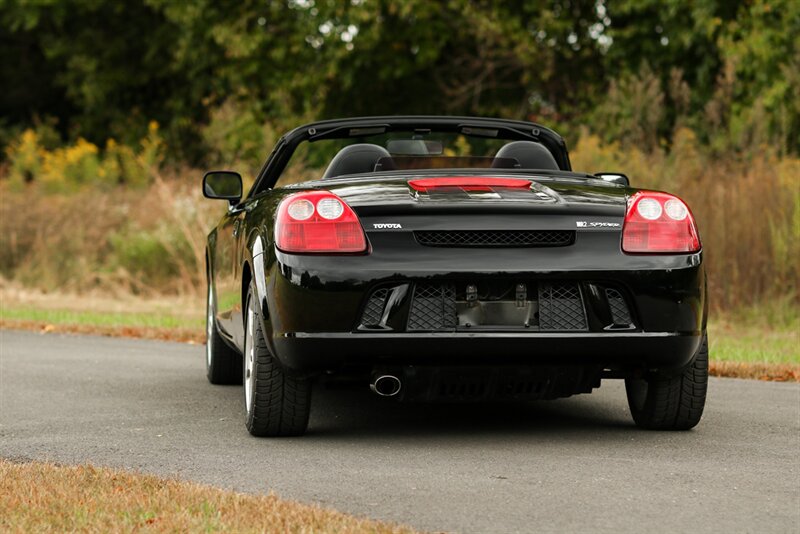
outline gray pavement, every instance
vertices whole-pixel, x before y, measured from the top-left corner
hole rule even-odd
[[[275,491],[283,497],[320,504],[359,515],[405,523],[422,529],[467,532],[631,531],[800,532],[800,385],[713,378],[704,419],[694,431],[679,433],[644,432],[632,426],[622,383],[610,380],[592,394],[563,400],[502,407],[484,406],[401,405],[375,397],[367,391],[314,390],[311,425],[306,437],[274,440],[249,437],[244,427],[241,387],[210,386],[204,377],[203,346],[148,341],[0,331],[0,457],[104,465],[181,478],[246,492]]]

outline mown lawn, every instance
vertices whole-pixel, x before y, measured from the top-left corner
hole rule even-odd
[[[800,333],[796,330],[783,327],[769,329],[753,327],[742,323],[712,322],[709,327],[710,359],[721,361],[780,364],[800,364]]]
[[[205,323],[204,317],[202,312],[196,316],[170,313],[163,311],[139,312],[112,312],[85,310],[55,309],[34,309],[18,307],[3,307],[0,311],[0,319],[11,321],[28,321],[64,325],[68,324],[92,326],[115,327],[143,327],[166,328],[203,328]]]

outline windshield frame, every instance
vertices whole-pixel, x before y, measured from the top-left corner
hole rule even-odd
[[[508,140],[527,140],[539,142],[552,154],[561,171],[572,171],[565,142],[562,137],[552,130],[533,122],[475,117],[423,116],[388,116],[386,117],[365,117],[320,121],[307,124],[294,129],[280,138],[259,172],[246,198],[249,199],[274,186],[297,148],[303,142],[313,142],[325,139],[346,139],[360,136],[351,132],[355,130],[375,130],[375,134],[408,131],[425,131],[455,133],[471,136]],[[489,134],[496,130],[495,136]]]

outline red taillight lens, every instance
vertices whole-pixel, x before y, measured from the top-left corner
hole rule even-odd
[[[281,251],[294,253],[361,253],[367,250],[366,238],[357,216],[353,210],[337,196],[327,191],[314,191],[294,194],[285,198],[279,205],[275,228],[275,244]]]
[[[675,196],[660,192],[640,191],[632,196],[629,200],[623,229],[622,248],[625,253],[691,253],[699,251],[701,246],[696,225],[690,210],[684,202]]]

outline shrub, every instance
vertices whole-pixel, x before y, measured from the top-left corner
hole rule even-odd
[[[608,98],[596,109],[594,122],[604,134],[606,141],[618,140],[630,146],[649,147],[659,147],[658,133],[663,124],[665,116],[665,97],[659,78],[648,65],[643,64],[638,74],[626,74],[618,81],[612,79],[608,92]]]
[[[99,150],[97,146],[79,137],[75,144],[50,151],[42,151],[43,155],[42,171],[38,179],[47,185],[47,189],[53,191],[89,184],[101,185],[105,177],[101,173],[101,162],[99,156]]]
[[[17,185],[31,182],[40,175],[43,157],[43,151],[40,147],[37,133],[32,129],[26,129],[18,138],[10,143],[6,149],[6,153],[9,160],[9,177],[12,182]]]
[[[118,273],[128,275],[137,280],[139,286],[151,288],[157,292],[170,286],[181,274],[181,260],[191,256],[184,242],[181,242],[180,236],[171,231],[163,222],[155,230],[144,230],[132,225],[120,231],[112,232],[109,237],[110,248],[106,263],[106,268]]]
[[[51,134],[28,128],[15,140],[9,144],[6,153],[9,162],[8,179],[16,187],[34,182],[43,183],[45,192],[62,192],[79,189],[85,186],[107,188],[122,184],[137,187],[145,186],[152,181],[153,169],[162,166],[164,145],[159,134],[158,123],[151,121],[147,135],[142,139],[137,150],[117,143],[114,139],[108,139],[104,150],[80,137],[74,144],[52,148]]]
[[[211,119],[208,125],[203,128],[202,133],[205,143],[209,148],[208,161],[213,165],[228,168],[235,168],[240,166],[247,170],[257,170],[263,162],[267,151],[278,137],[277,133],[267,124],[258,117],[255,111],[255,105],[244,106],[230,99],[211,112]]]

